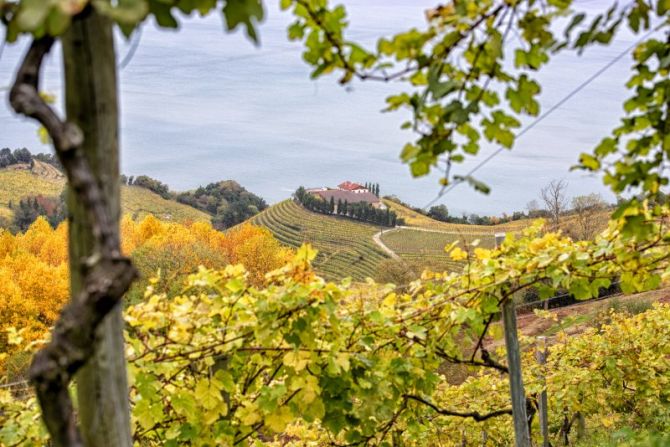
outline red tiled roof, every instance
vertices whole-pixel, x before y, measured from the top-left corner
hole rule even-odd
[[[346,181],[337,186],[340,188],[340,189],[350,191],[361,189],[365,189],[365,187],[364,186],[357,183],[352,182],[348,181]]]

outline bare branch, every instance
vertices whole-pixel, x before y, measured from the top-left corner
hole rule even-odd
[[[566,193],[567,183],[563,180],[553,180],[550,184],[541,189],[540,196],[546,207],[547,211],[551,217],[554,230],[558,229],[560,222],[560,218],[567,208]]]
[[[488,413],[482,414],[478,412],[461,412],[444,409],[439,407],[427,400],[419,396],[407,394],[403,397],[418,402],[430,407],[436,412],[441,415],[465,418],[471,418],[478,422],[484,421],[488,419],[505,415],[512,415],[512,409],[504,409],[498,410]]]

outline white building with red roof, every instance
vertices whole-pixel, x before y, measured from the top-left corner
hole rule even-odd
[[[338,185],[338,189],[355,193],[369,193],[370,191],[362,185],[359,184],[354,182],[348,181],[346,181]]]
[[[359,203],[369,203],[373,208],[386,209],[386,205],[374,194],[364,186],[354,182],[349,181],[345,181],[336,188],[320,187],[306,189],[306,192],[314,195],[326,201],[342,202],[346,202],[350,204]]]

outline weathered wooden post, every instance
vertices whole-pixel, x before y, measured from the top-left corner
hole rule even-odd
[[[546,386],[540,394],[539,401],[539,419],[542,437],[543,440],[542,447],[549,447],[548,416],[548,403]],[[539,365],[545,365],[547,357],[547,345],[545,336],[540,336],[537,338],[536,353],[536,359]],[[544,387],[546,384],[545,377],[542,372],[541,382]]]
[[[515,305],[512,296],[508,296],[502,304],[502,315],[509,373],[509,377],[516,447],[531,447],[526,408],[526,397],[522,379],[521,358],[517,329],[516,314]],[[495,238],[496,248],[504,241],[505,233],[495,233]]]

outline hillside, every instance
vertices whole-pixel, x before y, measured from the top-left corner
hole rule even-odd
[[[275,205],[251,219],[252,223],[268,228],[279,241],[291,247],[298,247],[304,243],[310,243],[320,251],[315,264],[316,270],[329,279],[339,279],[349,276],[359,281],[369,277],[376,278],[381,262],[393,259],[409,262],[413,265],[438,270],[460,270],[463,264],[450,259],[444,248],[456,240],[467,244],[478,238],[480,246],[490,248],[494,243],[492,227],[472,226],[476,229],[487,228],[488,232],[461,231],[464,228],[469,230],[468,225],[445,225],[439,229],[427,228],[430,223],[442,224],[427,217],[422,227],[400,227],[381,231],[380,227],[346,218],[312,212],[290,200],[286,200]]]
[[[0,169],[0,218],[11,219],[13,212],[9,208],[9,202],[18,202],[21,198],[29,195],[58,196],[64,187],[64,179],[54,174],[54,169],[42,162],[36,161],[34,170],[12,168]],[[162,198],[157,194],[146,189],[132,186],[123,186],[121,192],[123,213],[132,215],[134,217],[142,217],[148,214],[152,214],[162,219],[183,223],[195,221],[210,221],[210,215],[184,204]]]
[[[291,247],[298,247],[304,243],[311,243],[320,252],[314,265],[317,271],[329,279],[340,279],[347,276],[359,281],[376,275],[378,263],[390,258],[373,240],[373,235],[379,232],[379,228],[373,225],[357,222],[350,219],[319,214],[308,211],[290,200],[286,200],[271,207],[251,219],[252,223],[268,228],[279,241]]]
[[[463,266],[462,262],[453,261],[445,251],[444,248],[456,241],[461,242],[461,247],[476,240],[480,241],[478,246],[485,248],[493,248],[495,241],[492,233],[479,235],[471,233],[447,232],[422,228],[400,228],[386,231],[381,234],[381,240],[387,247],[398,255],[403,260],[428,267],[434,270],[446,270],[450,271],[461,270]]]
[[[519,231],[533,223],[531,219],[523,219],[496,225],[481,225],[461,224],[442,222],[428,217],[398,203],[387,199],[383,199],[384,203],[397,213],[399,217],[404,219],[407,226],[438,230],[465,234],[469,233],[476,234],[491,234],[499,232],[514,232]]]
[[[405,220],[406,226],[448,232],[452,232],[463,235],[491,235],[497,233],[514,233],[522,230],[532,224],[535,219],[531,219],[527,218],[495,225],[479,225],[441,222],[419,213],[405,206],[393,201],[387,199],[383,199],[384,203],[397,213],[399,217]],[[572,230],[577,223],[577,218],[575,214],[561,216],[560,228],[563,232],[574,237]],[[604,209],[591,216],[595,227],[601,230],[605,228],[612,210]]]
[[[141,187],[123,185],[121,192],[121,197],[123,212],[125,214],[129,214],[135,218],[140,218],[145,216],[151,214],[163,220],[173,221],[181,223],[204,221],[210,221],[211,217],[206,213],[184,204],[171,200],[165,199],[153,192]]]
[[[4,220],[11,220],[13,213],[8,206],[10,201],[14,203],[18,202],[20,198],[30,195],[40,194],[46,196],[58,196],[62,190],[64,183],[62,179],[51,179],[36,175],[27,170],[19,169],[0,169],[0,217]]]

